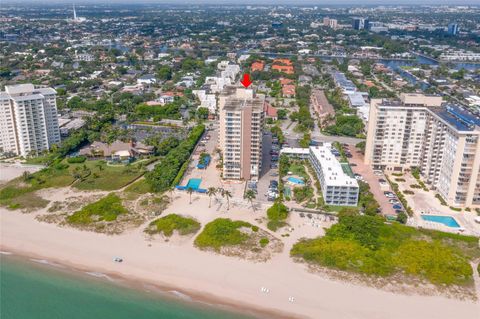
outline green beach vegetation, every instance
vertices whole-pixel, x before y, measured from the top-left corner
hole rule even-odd
[[[478,238],[422,229],[417,229],[396,223],[386,225],[381,217],[376,216],[340,214],[339,223],[327,230],[324,237],[301,240],[292,247],[291,256],[319,266],[368,275],[373,275],[387,277],[399,273],[427,280],[434,284],[451,284],[462,285],[472,283],[472,269],[468,261],[479,257]]]
[[[149,234],[152,235],[160,233],[167,237],[171,237],[176,230],[179,235],[187,235],[195,233],[199,230],[201,226],[199,222],[192,218],[182,216],[175,214],[169,214],[169,215],[155,220],[151,222],[149,227],[144,231]]]
[[[217,253],[229,256],[233,256],[256,261],[265,261],[271,258],[272,253],[279,252],[283,249],[283,245],[280,241],[264,230],[257,226],[241,220],[233,220],[226,218],[218,218],[205,225],[204,229],[196,238],[194,243],[197,248],[204,250],[211,250]]]
[[[287,225],[286,221],[285,221],[288,217],[288,209],[280,200],[276,200],[274,204],[267,210],[267,214],[268,220],[267,228],[273,231],[275,231],[278,229]]]
[[[87,205],[80,210],[67,217],[67,222],[72,224],[83,225],[87,225],[97,221],[115,221],[119,215],[128,213],[128,211],[122,204],[122,202],[119,196],[113,193],[111,193],[106,196],[95,202]]]
[[[195,245],[200,248],[212,248],[218,251],[225,246],[231,246],[240,245],[246,242],[249,236],[246,232],[242,232],[239,228],[245,227],[250,229],[254,226],[249,223],[242,221],[233,221],[227,218],[217,218],[206,225],[201,233],[200,233],[195,240]]]

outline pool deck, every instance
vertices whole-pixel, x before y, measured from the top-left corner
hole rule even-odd
[[[427,192],[421,189],[414,189],[414,195],[404,195],[408,203],[414,212],[414,216],[410,218],[407,224],[411,226],[437,230],[454,233],[458,233],[468,235],[480,236],[480,224],[476,223],[474,219],[478,216],[474,210],[470,212],[465,211],[459,212],[453,210],[446,206],[441,205],[439,200],[435,196],[436,192],[432,190]],[[450,227],[440,223],[422,219],[421,214],[427,215],[440,216],[448,216],[454,218],[461,228]],[[409,185],[418,183],[414,177],[409,172],[401,176],[407,181],[403,182],[396,182],[399,184],[399,188],[402,192],[407,189],[410,189]],[[399,177],[392,176],[388,177],[393,181]]]
[[[231,192],[233,197],[243,200],[243,194],[245,186],[245,182],[241,181],[225,181],[221,179],[221,169],[217,169],[216,166],[218,163],[218,157],[215,151],[218,140],[218,127],[213,130],[206,131],[205,135],[210,135],[210,139],[206,141],[205,146],[197,146],[193,153],[189,166],[182,179],[180,185],[186,185],[190,179],[201,179],[200,188],[205,189],[212,187],[218,188],[219,187],[223,188]],[[211,160],[206,169],[198,169],[196,166],[202,152],[206,152],[211,155]]]

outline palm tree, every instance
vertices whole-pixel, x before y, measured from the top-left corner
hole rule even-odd
[[[209,205],[209,209],[211,206],[211,197],[216,195],[217,191],[218,190],[214,187],[209,187],[207,190],[207,195],[208,195],[210,200]]]
[[[174,186],[170,186],[168,189],[168,190],[170,193],[170,201],[173,202],[173,193],[175,189],[175,188]]]
[[[231,192],[227,190],[224,190],[224,194],[223,194],[227,200],[227,210],[229,210],[229,200],[232,196]]]
[[[191,196],[192,198],[192,193],[194,192],[193,188],[189,187],[187,190],[187,194],[188,193],[190,197],[190,203],[189,201],[190,205],[192,203]]]
[[[26,171],[24,171],[22,175],[22,178],[24,182],[25,182],[29,181],[32,176],[30,172]]]
[[[246,199],[251,203],[252,209],[255,213],[255,208],[253,204],[253,199],[257,198],[255,192],[251,189],[250,189],[246,191],[244,195],[244,199]]]
[[[224,189],[220,187],[218,188],[217,189],[217,194],[218,192],[223,199],[225,196],[225,189]]]

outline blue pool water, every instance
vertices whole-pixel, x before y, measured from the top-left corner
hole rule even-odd
[[[295,184],[299,185],[303,185],[305,184],[304,181],[298,178],[294,177],[288,177],[287,180],[288,181]]]
[[[454,228],[460,228],[460,226],[456,220],[452,217],[448,216],[428,215],[421,215],[422,219],[428,221],[430,221],[443,224],[446,226]]]
[[[198,190],[202,181],[202,179],[194,178],[190,178],[186,186],[186,189],[191,188],[194,190]]]

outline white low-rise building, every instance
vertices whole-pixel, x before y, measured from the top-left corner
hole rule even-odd
[[[200,101],[200,105],[197,107],[199,108],[203,107],[208,109],[210,113],[214,114],[216,111],[217,104],[216,95],[214,94],[207,94],[205,90],[193,90],[192,92]]]
[[[332,147],[330,143],[325,143],[320,146],[311,146],[308,148],[283,148],[280,153],[295,158],[309,159],[313,167],[320,182],[322,192],[324,200],[327,205],[346,206],[358,206],[359,186],[355,178],[348,171],[347,167],[344,168],[332,153]]]

